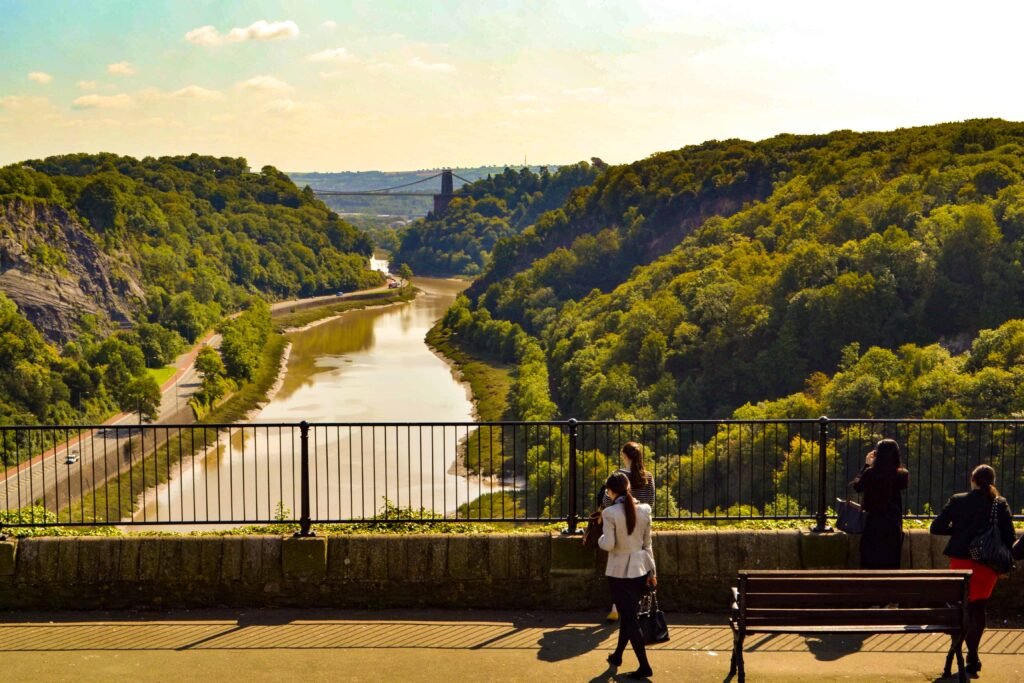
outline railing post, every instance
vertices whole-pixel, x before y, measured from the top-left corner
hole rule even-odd
[[[569,464],[567,488],[568,498],[568,513],[567,520],[568,526],[563,533],[570,535],[578,533],[577,527],[578,521],[577,490],[576,480],[577,476],[577,445],[578,425],[576,419],[572,418],[567,421],[569,440]]]
[[[301,529],[294,535],[298,537],[307,537],[316,535],[311,531],[309,464],[309,424],[303,420],[300,424],[300,457],[301,465],[300,498],[301,511],[299,523]]]
[[[829,419],[826,415],[819,418],[818,451],[818,466],[819,470],[816,521],[816,525],[811,531],[817,533],[830,533],[834,530],[827,525],[827,444]]]

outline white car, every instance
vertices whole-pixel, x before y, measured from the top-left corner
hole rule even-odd
[[[71,451],[66,455],[65,463],[69,465],[77,463],[79,459],[79,453],[76,451]]]

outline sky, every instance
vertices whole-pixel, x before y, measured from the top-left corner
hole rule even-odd
[[[107,151],[139,157],[196,153],[247,158],[254,169],[269,164],[287,171],[394,170],[501,164],[563,164],[596,157],[618,164],[711,139],[763,139],[781,133],[817,133],[840,129],[881,130],[982,117],[1024,120],[1024,88],[1019,88],[1019,48],[1024,2],[891,0],[850,3],[749,0],[348,0],[247,0],[243,2],[175,0],[0,0],[0,165],[63,153]]]

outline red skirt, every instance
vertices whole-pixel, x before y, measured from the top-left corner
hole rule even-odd
[[[950,558],[950,569],[961,570],[973,570],[969,587],[969,601],[986,600],[990,597],[995,587],[998,576],[993,569],[969,559]]]

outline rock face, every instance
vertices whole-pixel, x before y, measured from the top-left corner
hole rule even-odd
[[[135,318],[144,296],[136,274],[130,266],[120,263],[103,251],[77,220],[61,207],[43,201],[16,198],[0,201],[0,290],[17,303],[22,312],[49,341],[65,342],[74,336],[75,324],[83,315],[94,314],[117,325],[128,323]]]

